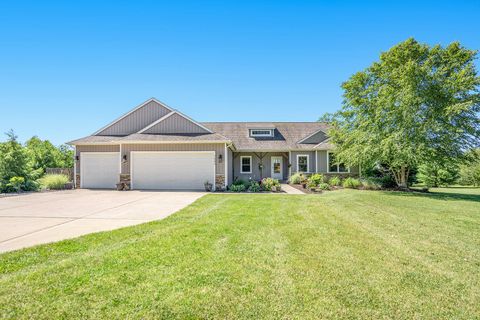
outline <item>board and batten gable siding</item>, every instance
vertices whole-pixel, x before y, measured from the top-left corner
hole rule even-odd
[[[122,144],[122,156],[127,154],[127,160],[122,162],[122,174],[130,174],[130,170],[131,152],[134,151],[200,151],[215,151],[215,166],[217,175],[225,173],[225,143],[218,143],[192,144],[188,143],[172,144],[139,144]],[[220,154],[222,155],[222,163],[219,163],[218,159]],[[178,170],[182,170],[182,168],[178,168]]]
[[[176,133],[189,134],[196,134],[209,133],[208,131],[198,125],[176,113],[163,120],[151,127],[142,133],[149,134],[172,134]]]
[[[80,161],[75,161],[76,171],[76,175],[80,174],[80,163],[82,159],[81,154],[83,152],[119,152],[120,150],[120,146],[118,145],[77,145],[75,149],[76,149],[76,153],[75,155],[79,157]]]
[[[308,164],[309,168],[309,172],[315,172],[316,170],[315,171],[316,156],[315,151],[291,151],[291,165],[292,163],[291,170],[292,174],[296,173],[297,171],[297,155],[308,155],[309,157]]]
[[[127,135],[135,133],[169,113],[171,111],[155,101],[150,101],[140,108],[134,111],[126,116],[122,119],[104,129],[95,135],[107,135],[118,136]]]
[[[261,175],[259,167],[260,159],[255,153],[251,152],[234,152],[233,166],[233,170],[232,179],[236,178],[248,181],[249,179],[256,180],[256,181],[266,177],[271,177],[271,156],[282,156],[282,170],[283,178],[285,181],[288,177],[288,153],[281,153],[277,152],[271,153],[266,153],[263,158],[263,171]],[[252,162],[251,173],[241,173],[240,166],[241,156],[252,156]]]

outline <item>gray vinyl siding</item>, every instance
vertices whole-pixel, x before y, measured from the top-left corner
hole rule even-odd
[[[271,176],[271,156],[282,156],[283,160],[282,163],[283,167],[282,168],[283,180],[286,180],[288,177],[288,152],[282,153],[266,153],[262,160],[263,166],[263,170],[262,175],[259,168],[260,158],[259,153],[243,152],[234,153],[233,162],[232,183],[234,178],[238,178],[244,180],[259,180],[263,178]],[[252,156],[252,173],[240,173],[240,162],[241,156]]]
[[[122,162],[122,174],[130,174],[130,167],[131,151],[215,151],[216,174],[224,174],[225,170],[225,162],[219,163],[218,158],[221,153],[223,159],[225,159],[225,144],[221,143],[213,144],[214,143],[206,144],[195,144],[184,143],[180,144],[122,144],[122,156],[127,154],[127,160]],[[178,168],[178,170],[182,170],[182,168]]]
[[[138,132],[140,130],[169,113],[171,111],[154,101],[150,101],[142,107],[136,110],[122,119],[116,123],[106,128],[96,135],[111,135],[116,136],[127,135]]]
[[[303,144],[317,144],[323,141],[327,138],[326,134],[322,131],[318,132],[307,139],[301,142]]]
[[[185,133],[189,134],[200,133],[209,133],[209,132],[191,121],[183,117],[178,114],[174,114],[158,123],[144,132],[144,133],[149,134],[162,134]]]
[[[80,174],[80,173],[81,152],[117,152],[121,151],[118,149],[120,149],[119,145],[77,145],[76,148],[76,153],[75,155],[79,157],[80,161],[75,161],[76,170],[76,174]]]
[[[317,151],[318,159],[317,164],[317,168],[316,172],[325,173],[327,172],[327,165],[328,167],[327,160],[327,151],[325,150],[319,150],[321,151]]]
[[[297,172],[297,155],[308,155],[309,157],[308,164],[309,168],[309,172],[314,172],[316,171],[315,167],[316,159],[315,151],[292,151],[291,154],[291,165],[292,163],[291,169],[291,173],[293,174]]]

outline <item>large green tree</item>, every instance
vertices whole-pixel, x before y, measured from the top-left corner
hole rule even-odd
[[[34,136],[26,142],[25,146],[28,154],[31,160],[31,164],[34,169],[42,169],[44,172],[46,168],[68,168],[73,167],[73,150],[69,146],[63,145],[57,148],[50,141],[46,140],[42,140],[38,137]]]
[[[408,39],[380,55],[380,59],[365,70],[355,74],[342,85],[344,92],[344,100],[341,110],[331,117],[333,127],[330,133],[332,141],[337,146],[336,159],[349,165],[370,165],[376,162],[388,165],[399,187],[407,187],[407,178],[410,169],[433,160],[442,163],[461,157],[464,150],[479,145],[480,133],[480,123],[479,119],[480,105],[479,85],[480,81],[475,68],[476,51],[465,49],[457,41],[445,47],[438,45],[432,47],[412,39]]]

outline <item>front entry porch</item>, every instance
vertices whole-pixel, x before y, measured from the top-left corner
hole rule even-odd
[[[231,167],[231,172],[232,182],[236,179],[249,180],[253,180],[258,181],[264,178],[269,177],[283,181],[288,180],[289,172],[289,152],[234,152],[232,159],[233,164]]]

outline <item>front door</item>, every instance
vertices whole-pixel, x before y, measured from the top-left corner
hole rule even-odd
[[[282,180],[283,178],[283,170],[282,161],[283,161],[281,156],[275,156],[271,157],[271,177],[275,179]]]

